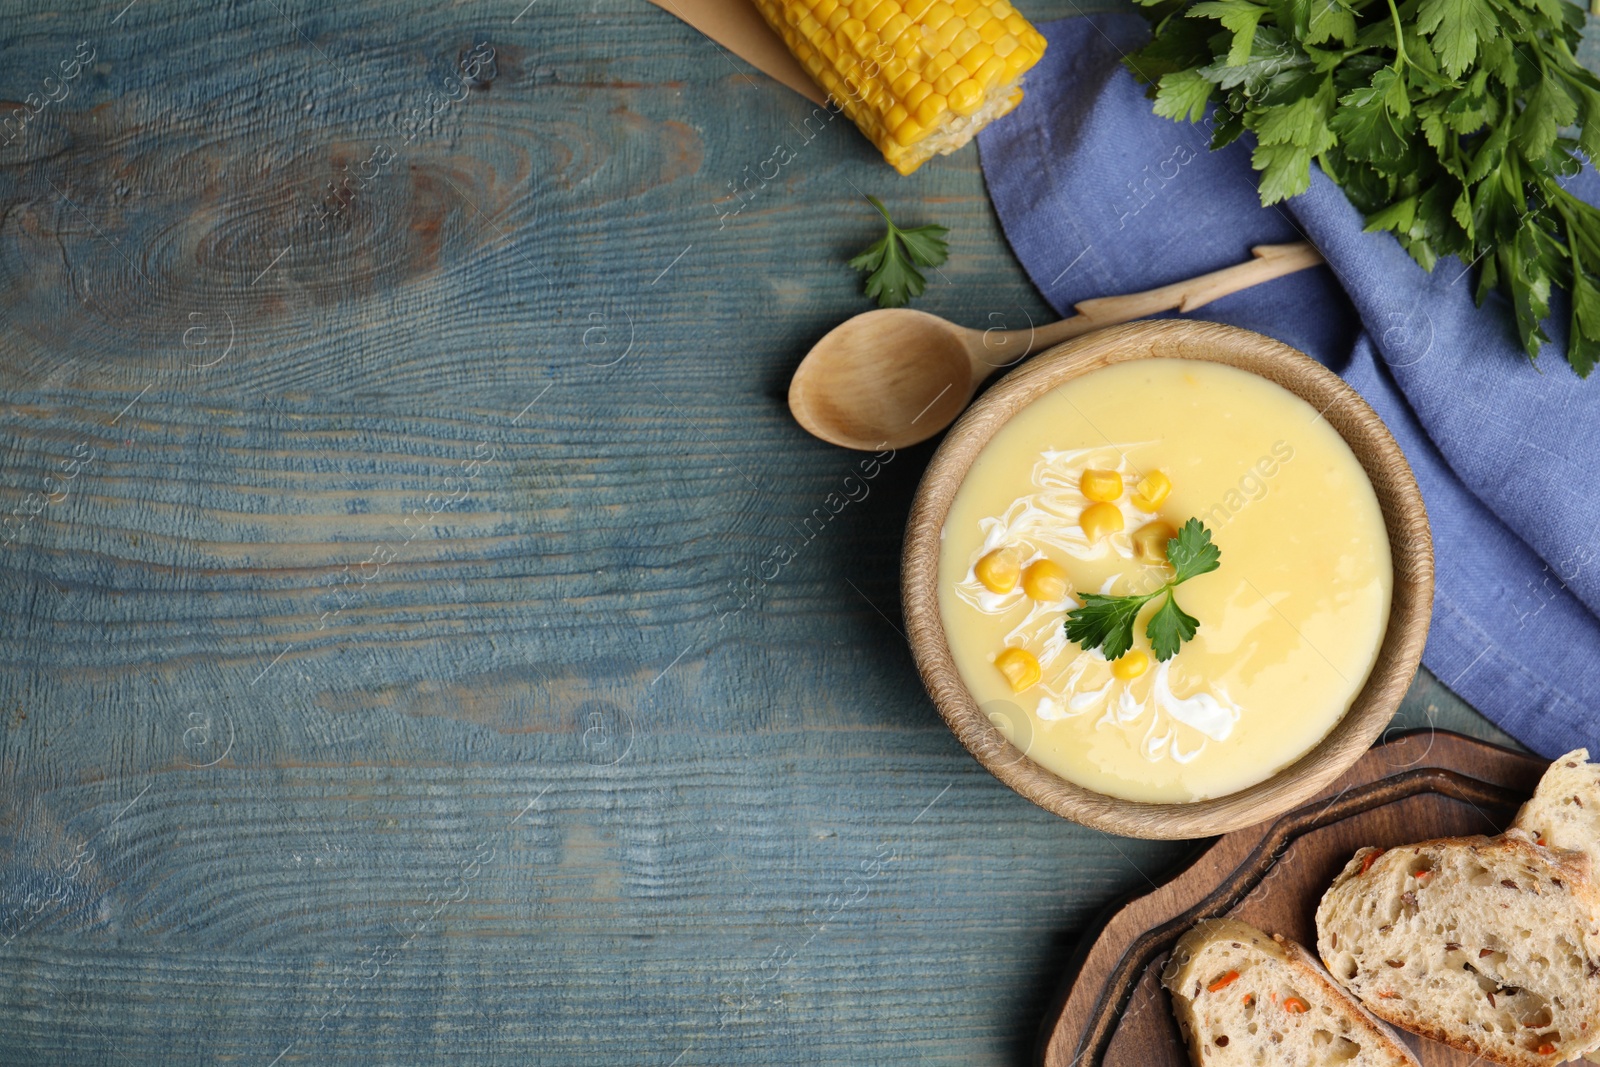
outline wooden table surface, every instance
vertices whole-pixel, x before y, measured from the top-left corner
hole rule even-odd
[[[830,123],[644,0],[434,4],[117,1],[8,5],[0,45],[0,115],[16,114],[0,148],[0,1052],[0,1064],[1024,1064],[1062,959],[1097,910],[1179,863],[1188,846],[1114,839],[1049,816],[1002,787],[960,749],[925,699],[898,628],[898,538],[928,446],[871,459],[812,441],[785,414],[785,382],[810,341],[866,304],[844,259],[876,235],[862,192],[879,194],[904,221],[947,223],[954,252],[919,306],[984,326],[1048,314],[1004,245],[972,149],[900,180],[841,118]],[[1426,676],[1397,721],[1502,736]],[[1038,19],[1074,13],[1073,0],[1040,0]]]

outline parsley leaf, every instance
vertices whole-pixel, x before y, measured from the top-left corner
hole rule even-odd
[[[1600,161],[1600,79],[1576,60],[1586,22],[1580,6],[1560,0],[1137,0],[1153,23],[1152,39],[1126,63],[1148,86],[1156,114],[1173,120],[1212,123],[1211,146],[1220,149],[1248,131],[1257,137],[1251,158],[1264,206],[1306,191],[1313,162],[1342,188],[1371,231],[1388,231],[1426,271],[1447,255],[1478,274],[1474,293],[1480,305],[1495,290],[1504,297],[1530,361],[1550,342],[1549,321],[1563,291],[1570,297],[1565,356],[1575,373],[1586,378],[1600,362],[1600,212],[1568,192],[1563,183],[1587,160]]]
[[[1169,540],[1167,547],[1168,561],[1174,569],[1175,575],[1170,584],[1175,586],[1203,574],[1216,570],[1220,565],[1220,549],[1211,541],[1211,533],[1198,518],[1190,517],[1179,530],[1176,537]]]
[[[1229,65],[1238,66],[1246,62],[1252,55],[1254,40],[1260,20],[1268,13],[1267,9],[1248,0],[1201,0],[1191,6],[1186,17],[1215,17],[1227,29],[1234,33],[1228,56]]]
[[[1202,118],[1213,87],[1197,70],[1182,70],[1163,75],[1159,80],[1154,109],[1156,114],[1176,120],[1198,121]]]
[[[1492,10],[1479,0],[1422,0],[1417,12],[1417,29],[1432,38],[1432,45],[1446,72],[1452,77],[1459,77],[1476,59],[1480,39],[1492,36],[1497,25]]]
[[[1147,626],[1147,633],[1151,641],[1152,650],[1158,660],[1165,661],[1176,654],[1182,642],[1194,638],[1199,625],[1199,621],[1182,610],[1169,589],[1162,605],[1151,618]]]
[[[1200,621],[1180,609],[1173,592],[1182,583],[1220,567],[1220,549],[1212,543],[1210,532],[1199,519],[1190,517],[1167,544],[1167,558],[1174,576],[1151,593],[1118,596],[1092,593],[1083,594],[1083,605],[1067,614],[1064,625],[1067,638],[1089,651],[1099,647],[1106,659],[1117,660],[1131,649],[1137,618],[1146,604],[1162,596],[1166,598],[1145,626],[1155,657],[1163,662],[1176,655],[1182,643],[1195,637]]]
[[[1068,614],[1065,624],[1067,637],[1087,650],[1100,646],[1107,659],[1118,659],[1131,648],[1135,622],[1140,611],[1153,595],[1113,596],[1086,592],[1083,596],[1084,605]]]
[[[948,256],[945,227],[931,224],[909,229],[897,227],[878,198],[867,196],[868,200],[884,218],[886,231],[883,237],[848,262],[851,267],[869,273],[865,283],[865,293],[883,308],[900,307],[925,290],[926,281],[917,267],[936,267],[944,263]]]

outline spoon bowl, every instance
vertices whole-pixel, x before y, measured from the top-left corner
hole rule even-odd
[[[835,327],[815,345],[794,375],[788,395],[790,408],[803,427],[819,438],[842,447],[863,450],[904,447],[930,437],[949,425],[966,407],[976,388],[965,329],[923,311],[900,308],[869,311]]]

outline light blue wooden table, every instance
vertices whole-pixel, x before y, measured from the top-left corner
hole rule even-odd
[[[972,149],[899,180],[842,119],[805,135],[809,108],[642,0],[432,3],[10,3],[0,21],[0,95],[26,112],[0,138],[0,564],[0,1064],[1023,1064],[1062,962],[1094,913],[1178,864],[1187,846],[1112,839],[1044,814],[994,781],[955,742],[928,705],[899,632],[897,558],[902,525],[928,446],[871,465],[800,433],[781,403],[788,376],[811,340],[865,304],[843,259],[875,237],[868,192],[909,222],[947,223],[954,253],[919,306],[976,325],[1046,315],[998,233]],[[1499,736],[1425,676],[1398,721]],[[744,182],[783,144],[795,155],[766,185]],[[1039,19],[1073,13],[1071,0],[1041,0]]]

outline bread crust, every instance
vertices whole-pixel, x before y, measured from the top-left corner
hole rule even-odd
[[[1502,856],[1531,865],[1547,867],[1560,878],[1587,915],[1587,926],[1593,935],[1585,938],[1589,964],[1584,980],[1594,987],[1595,1003],[1600,1003],[1600,974],[1593,961],[1600,957],[1600,892],[1593,881],[1589,856],[1583,853],[1539,846],[1521,830],[1513,829],[1493,838],[1481,835],[1435,839],[1387,850],[1368,846],[1358,850],[1326,890],[1317,910],[1318,951],[1329,972],[1378,1018],[1451,1047],[1507,1067],[1548,1067],[1563,1060],[1523,1050],[1507,1050],[1498,1044],[1487,1048],[1469,1034],[1457,1032],[1411,1011],[1403,1011],[1382,1000],[1371,1001],[1339,976],[1328,934],[1330,902],[1336,902],[1343,888],[1368,873],[1383,854],[1419,854],[1422,850],[1469,849],[1491,862]],[[1594,1025],[1587,1045],[1565,1051],[1572,1058],[1600,1047],[1600,1025]]]
[[[1550,846],[1592,853],[1600,842],[1600,767],[1590,763],[1588,749],[1578,748],[1553,761],[1540,780],[1532,797],[1520,809],[1512,826],[1524,831],[1537,842]]]

